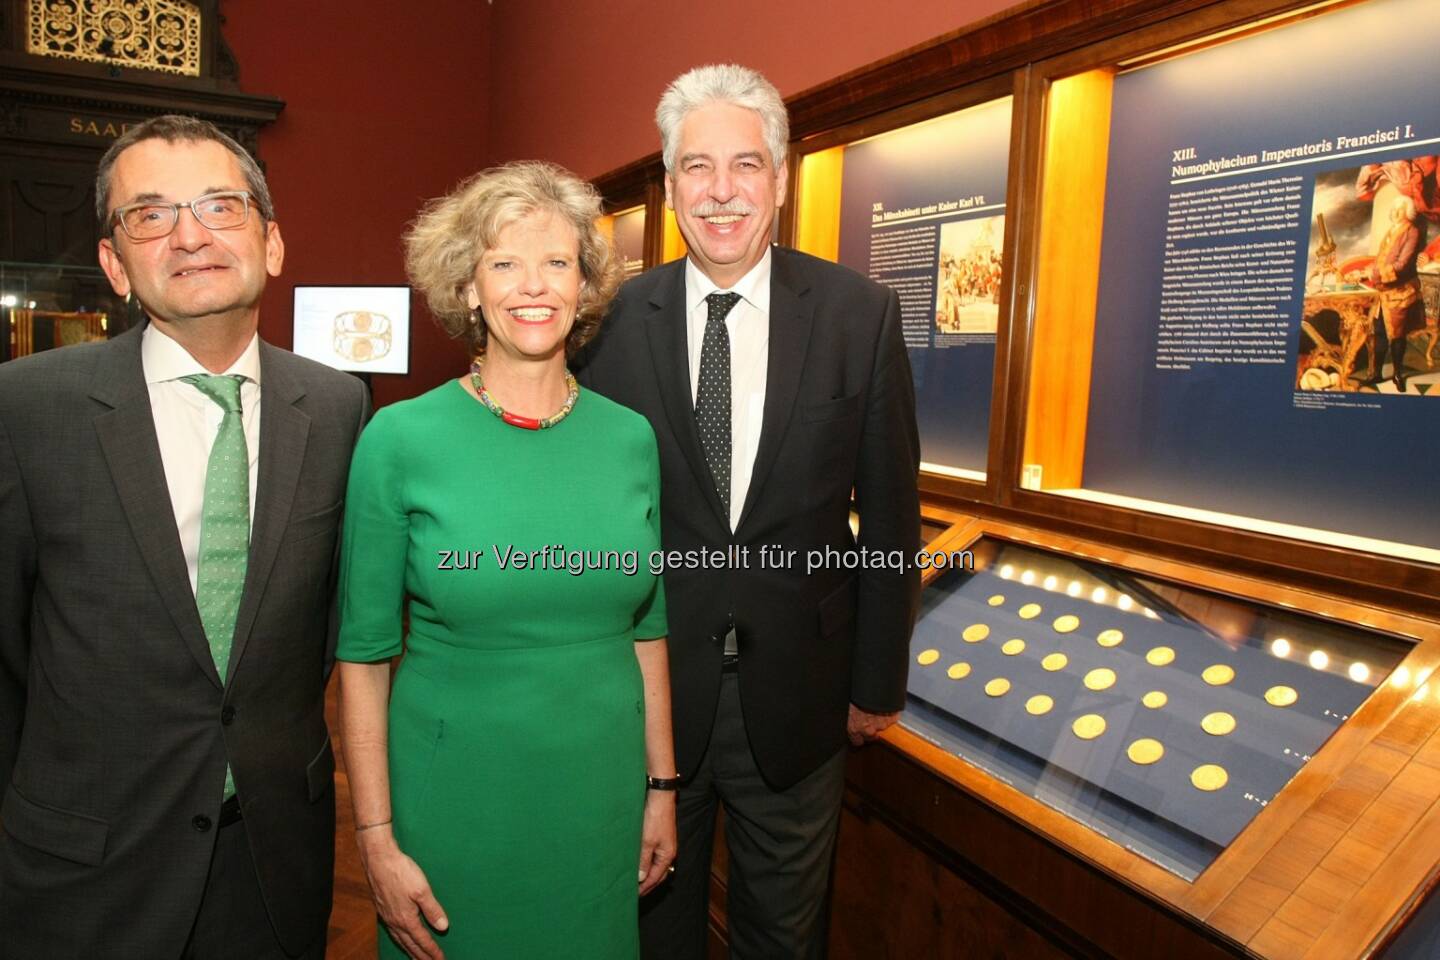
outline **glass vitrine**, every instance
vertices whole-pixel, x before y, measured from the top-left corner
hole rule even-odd
[[[1189,881],[1197,877],[1280,792],[1381,683],[1423,689],[1428,679],[1399,664],[1414,644],[1396,637],[1034,546],[985,535],[959,554],[926,587],[912,644],[905,726],[926,740]]]

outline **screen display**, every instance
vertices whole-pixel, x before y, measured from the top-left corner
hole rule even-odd
[[[294,323],[293,352],[337,369],[361,373],[407,374],[409,363],[410,287],[405,286],[340,286],[300,285],[295,288],[293,317]]]

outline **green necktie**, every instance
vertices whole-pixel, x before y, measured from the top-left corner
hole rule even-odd
[[[224,412],[207,464],[195,599],[221,682],[226,680],[236,620],[245,581],[249,542],[249,457],[242,419],[240,392],[244,376],[197,375],[181,378],[219,405]],[[228,799],[235,791],[232,774],[227,764],[224,797]]]

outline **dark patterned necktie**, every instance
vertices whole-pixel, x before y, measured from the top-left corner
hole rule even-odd
[[[728,520],[730,508],[731,480],[731,372],[729,335],[724,321],[729,312],[741,298],[738,294],[717,292],[706,296],[708,314],[702,342],[695,410],[702,449]]]

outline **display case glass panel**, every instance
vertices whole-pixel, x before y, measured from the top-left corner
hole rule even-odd
[[[1379,684],[1387,682],[1423,689],[1428,677],[1412,677],[1400,663],[1413,645],[1401,639],[1059,553],[985,535],[927,585],[913,639],[905,727],[954,755],[1187,880],[1196,878],[1324,745]]]
[[[645,270],[645,241],[646,207],[642,204],[613,212],[600,218],[598,224],[601,230],[613,244],[622,261],[625,280],[638,275]]]
[[[802,156],[798,180],[797,247],[838,262],[896,290],[916,393],[923,470],[982,482],[986,476],[997,328],[1001,309],[1012,98],[1004,98]]]
[[[1440,247],[1440,106],[1433,63],[1440,36],[1433,0],[1376,0],[1304,11],[1292,20],[1056,80],[1049,97],[1037,304],[1024,461],[1025,485],[1088,500],[1393,556],[1440,563],[1440,511],[1427,509],[1415,486],[1440,449]]]
[[[644,248],[646,213],[644,206],[640,206],[627,211],[616,213],[614,221],[614,241],[623,261],[624,274],[627,279],[638,275],[645,270]]]
[[[0,362],[55,348],[107,339],[118,335],[143,320],[143,313],[136,299],[115,294],[103,272],[97,267],[86,267],[55,263],[43,264],[0,261]]]

